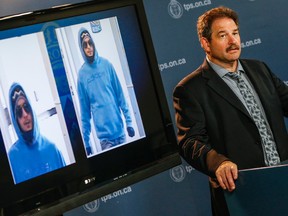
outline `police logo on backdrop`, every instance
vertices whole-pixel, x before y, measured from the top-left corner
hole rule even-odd
[[[171,0],[169,4],[168,5],[168,11],[169,15],[173,18],[178,19],[183,15],[183,8],[181,4],[176,0]]]
[[[171,179],[175,182],[181,182],[185,179],[186,175],[186,173],[185,169],[183,165],[180,165],[175,167],[171,169],[170,170],[170,175]]]
[[[181,18],[184,12],[190,12],[195,9],[202,7],[204,7],[208,6],[212,4],[212,0],[202,0],[190,2],[183,4],[184,5],[180,4],[177,0],[170,0],[170,2],[168,5],[168,12],[171,17],[175,19],[177,19]]]
[[[83,208],[86,212],[90,213],[93,213],[97,211],[98,210],[100,205],[100,201],[98,200],[99,199],[95,200],[84,205],[83,204]]]

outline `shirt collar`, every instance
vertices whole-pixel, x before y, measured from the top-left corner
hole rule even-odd
[[[221,78],[225,76],[229,71],[222,67],[210,61],[208,57],[206,55],[206,60],[207,60],[209,64],[212,68]],[[244,74],[245,72],[239,60],[238,59],[237,73],[243,72]]]

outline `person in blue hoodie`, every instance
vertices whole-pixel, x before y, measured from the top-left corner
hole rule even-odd
[[[78,40],[81,52],[84,60],[83,64],[79,70],[77,87],[79,98],[83,137],[87,155],[93,154],[90,142],[91,125],[90,121],[92,117],[95,127],[97,136],[100,142],[102,150],[124,143],[126,141],[125,126],[121,115],[121,111],[125,117],[127,134],[131,137],[135,136],[135,132],[132,126],[132,121],[128,105],[125,99],[123,91],[115,70],[112,64],[106,59],[98,55],[94,42],[89,32],[84,27],[79,30]]]
[[[40,133],[36,115],[32,108],[29,100],[24,90],[21,85],[17,83],[13,83],[9,91],[9,100],[11,120],[18,138],[18,139],[11,147],[8,152],[9,159],[14,178],[15,183],[19,183],[65,166],[65,162],[60,151],[58,149],[55,144],[50,141]]]

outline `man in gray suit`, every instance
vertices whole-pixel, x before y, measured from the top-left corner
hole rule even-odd
[[[288,117],[288,86],[274,75],[265,63],[255,60],[240,59],[241,45],[238,22],[238,17],[235,11],[225,7],[220,7],[209,10],[198,18],[197,27],[200,43],[206,54],[206,58],[201,66],[178,83],[173,94],[176,122],[178,129],[179,150],[182,157],[191,165],[203,173],[209,176],[211,192],[213,215],[230,215],[224,197],[223,190],[233,191],[235,187],[235,181],[238,177],[238,170],[242,169],[277,165],[288,158],[288,137],[283,117]]]

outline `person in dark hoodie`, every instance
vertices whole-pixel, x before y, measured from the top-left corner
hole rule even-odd
[[[24,90],[21,85],[17,83],[13,83],[9,90],[10,110],[11,120],[18,138],[18,139],[11,147],[8,152],[9,159],[13,174],[15,183],[19,183],[65,166],[65,162],[60,151],[58,150],[57,146],[41,134],[38,125],[36,115],[32,108],[29,100]]]
[[[80,48],[84,61],[85,61],[79,71],[77,87],[78,91],[80,106],[82,129],[87,156],[93,153],[90,142],[91,124],[91,115],[93,120],[97,136],[100,141],[102,150],[124,143],[126,141],[126,137],[124,129],[124,125],[121,114],[121,110],[126,120],[126,129],[129,136],[133,137],[135,134],[132,124],[132,120],[128,105],[125,99],[123,91],[113,65],[106,59],[99,56],[92,38],[88,30],[81,28],[78,35]]]

